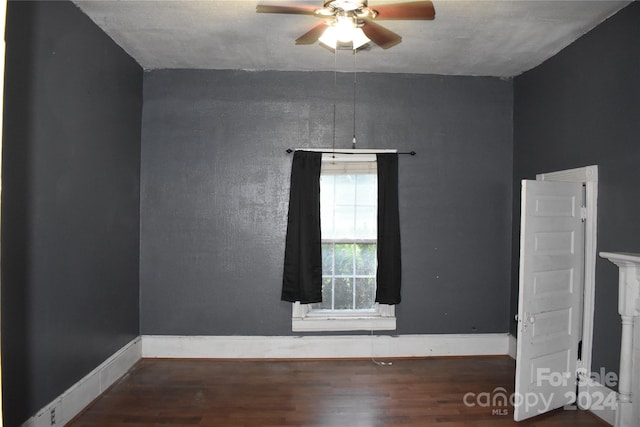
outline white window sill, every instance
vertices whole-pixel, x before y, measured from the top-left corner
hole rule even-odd
[[[376,304],[375,309],[370,312],[349,312],[311,311],[309,305],[297,302],[292,305],[292,331],[297,332],[332,331],[362,331],[385,330],[396,330],[395,305]]]

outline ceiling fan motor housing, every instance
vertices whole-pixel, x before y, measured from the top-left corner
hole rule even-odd
[[[353,16],[360,19],[369,18],[373,19],[377,16],[377,12],[374,10],[369,8],[367,0],[329,0],[324,2],[324,7],[315,11],[316,14],[322,16]]]

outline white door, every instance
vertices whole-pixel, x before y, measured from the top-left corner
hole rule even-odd
[[[574,402],[576,391],[576,372],[581,328],[584,261],[584,226],[582,220],[582,211],[584,192],[582,184],[566,182],[534,181],[524,180],[522,184],[522,197],[517,347],[514,404],[514,420],[520,421]]]

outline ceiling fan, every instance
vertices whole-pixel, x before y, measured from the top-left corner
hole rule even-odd
[[[296,39],[296,45],[302,45],[313,44],[318,41],[334,49],[341,47],[348,46],[355,50],[371,41],[382,48],[387,49],[401,42],[402,37],[388,29],[374,22],[380,20],[433,20],[435,16],[435,10],[432,1],[420,1],[386,4],[369,7],[368,0],[325,0],[324,6],[319,8],[309,5],[274,5],[262,4],[257,6],[256,13],[275,13],[311,15],[324,20]]]

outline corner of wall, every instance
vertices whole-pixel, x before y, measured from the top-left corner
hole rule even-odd
[[[22,427],[48,427],[52,425],[64,425],[73,419],[136,364],[141,359],[142,351],[142,342],[141,337],[137,337],[119,350],[79,381],[36,413],[24,423]]]

